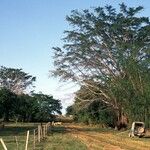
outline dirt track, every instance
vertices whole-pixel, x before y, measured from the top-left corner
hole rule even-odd
[[[83,142],[85,144],[86,144],[89,150],[150,150],[150,139],[146,138],[138,139],[140,138],[129,138],[127,133],[123,134],[116,132],[118,133],[108,132],[102,132],[90,131],[86,130],[86,128],[81,126],[75,125],[68,125],[66,127],[72,136],[76,137],[77,138]]]

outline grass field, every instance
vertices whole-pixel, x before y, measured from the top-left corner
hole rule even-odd
[[[4,129],[0,129],[0,138],[2,138],[8,149],[9,150],[23,150],[25,149],[25,145],[27,130],[30,130],[29,143],[28,150],[33,150],[33,129],[37,128],[38,124],[32,123],[23,123],[25,124],[20,123],[18,124],[7,124]],[[36,150],[85,150],[87,149],[85,145],[79,140],[67,133],[64,127],[57,127],[53,129],[53,132],[49,132],[49,133],[46,139],[42,140],[40,143],[36,142]],[[0,150],[3,150],[3,148],[1,144],[0,145]]]
[[[30,130],[29,148],[29,150],[31,150],[33,149],[33,128],[34,130],[37,126],[37,124],[33,123],[18,123],[17,125],[15,124],[10,123],[5,125],[5,128],[1,129],[0,130],[0,138],[2,138],[8,149],[9,150],[23,150],[25,149],[25,145],[27,130]],[[3,150],[1,143],[0,145],[0,150]]]
[[[87,150],[87,149],[86,145],[81,142],[80,139],[77,139],[69,134],[63,133],[64,134],[58,133],[54,133],[54,134],[49,136],[46,140],[39,144],[36,148],[38,150]]]
[[[148,133],[145,138],[129,138],[128,135],[128,131],[116,131],[109,129],[104,129],[96,127],[90,127],[82,125],[72,124],[65,124],[62,126],[58,126],[51,128],[48,135],[46,139],[41,141],[41,142],[36,144],[36,150],[150,150],[150,137]],[[17,144],[18,142],[18,150],[24,150],[25,148],[26,131],[28,130],[32,131],[33,129],[37,127],[37,124],[18,124],[17,126],[14,124],[8,124],[5,128],[0,130],[0,136],[4,141],[8,149],[9,150],[17,150]],[[29,145],[29,150],[33,150],[33,141],[32,132],[30,132]],[[0,150],[4,150],[3,149],[0,144]],[[17,143],[16,141],[16,136],[17,137]]]

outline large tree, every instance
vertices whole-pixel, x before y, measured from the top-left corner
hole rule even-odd
[[[9,68],[2,66],[0,68],[0,88],[6,88],[17,94],[21,94],[25,92],[26,89],[27,91],[27,88],[31,88],[33,86],[33,82],[37,79],[36,78],[32,76],[27,73],[26,73],[21,69]]]
[[[53,72],[53,76],[58,76],[66,80],[69,79],[87,87],[91,91],[96,92],[91,89],[97,89],[97,93],[105,103],[109,104],[112,108],[118,112],[118,120],[122,118],[122,116],[125,112],[133,118],[136,116],[137,108],[139,111],[138,120],[142,120],[143,116],[139,116],[146,106],[145,118],[147,118],[149,111],[148,107],[150,96],[150,80],[148,77],[150,74],[150,23],[148,17],[141,17],[137,15],[144,7],[128,7],[122,3],[118,12],[113,6],[97,7],[90,11],[87,9],[80,12],[77,10],[73,10],[71,15],[66,18],[69,23],[74,28],[71,30],[65,31],[64,44],[63,48],[55,47],[53,48],[55,52],[54,59],[54,63],[56,68]],[[142,106],[138,105],[142,104]]]

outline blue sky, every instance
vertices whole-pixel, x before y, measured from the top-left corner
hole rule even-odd
[[[146,16],[149,16],[150,12],[150,0],[123,0],[125,1],[117,0],[0,0],[0,65],[7,66],[5,67],[21,68],[32,75],[37,77],[36,88],[36,92],[41,91],[47,94],[52,94],[56,98],[62,99],[64,106],[70,105],[72,101],[71,99],[72,95],[76,88],[71,84],[63,83],[59,83],[57,79],[50,77],[49,79],[49,70],[53,68],[53,62],[52,58],[53,54],[51,47],[56,46],[60,46],[63,44],[61,40],[63,36],[63,31],[69,27],[65,19],[66,15],[69,15],[71,10],[76,9],[80,10],[85,8],[89,8],[95,6],[103,6],[107,4],[110,4],[118,8],[118,3],[124,2],[130,6],[135,6],[142,5],[146,9],[141,13]]]

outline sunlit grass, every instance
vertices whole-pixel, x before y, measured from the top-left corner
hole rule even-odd
[[[52,127],[50,128],[48,136],[43,141],[42,139],[40,143],[36,142],[36,150],[88,150],[86,149],[99,150],[103,149],[106,147],[112,147],[120,148],[126,150],[149,150],[150,148],[150,137],[148,132],[146,136],[147,137],[141,138],[136,137],[134,138],[129,138],[128,135],[129,130],[125,131],[116,131],[112,129],[110,129],[95,127],[84,126],[75,124],[63,124],[63,126]],[[29,146],[28,150],[33,150],[33,129],[37,128],[38,124],[30,123],[22,124],[24,123],[18,123],[17,125],[15,124],[7,124],[4,129],[0,129],[0,138],[4,138],[3,139],[8,149],[9,150],[17,150],[17,143],[18,145],[18,150],[24,150],[25,148],[25,142],[26,138],[27,130],[30,130]],[[3,149],[0,143],[0,150],[4,150]]]
[[[48,136],[46,140],[40,143],[37,147],[37,149],[42,150],[87,150],[87,148],[85,144],[83,143],[78,139],[72,136],[68,133],[62,133],[56,132],[58,133],[54,133]]]

